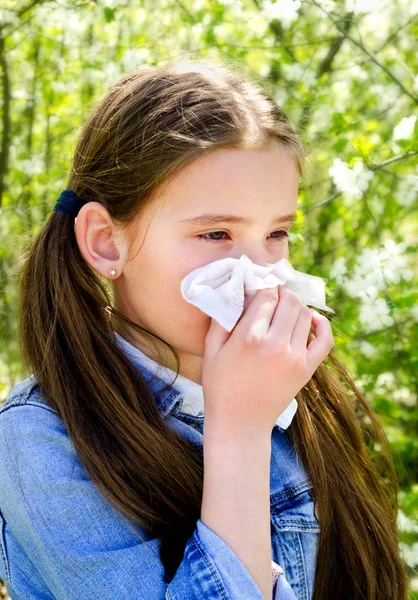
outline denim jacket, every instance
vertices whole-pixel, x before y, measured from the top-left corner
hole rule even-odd
[[[183,559],[173,579],[166,584],[158,550],[158,539],[151,539],[144,531],[125,516],[102,496],[83,468],[62,419],[47,403],[35,378],[31,376],[14,386],[5,402],[0,407],[0,578],[4,580],[11,600],[97,600],[134,600],[264,600],[260,589],[244,565],[227,543],[200,519],[185,548]],[[288,431],[275,424],[272,431],[271,473],[270,484],[272,558],[283,570],[272,590],[272,600],[311,600],[320,527],[310,492],[312,484],[300,460],[296,456]],[[203,451],[203,417],[181,413],[182,394],[165,383],[139,363],[135,363],[147,380],[161,414],[167,424]],[[141,535],[141,541],[132,529]]]

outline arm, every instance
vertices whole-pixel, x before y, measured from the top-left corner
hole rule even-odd
[[[131,522],[127,525],[126,520],[99,492],[87,475],[76,454],[75,450],[62,421],[56,413],[46,408],[27,403],[0,410],[0,508],[9,528],[56,600],[93,600],[99,597],[103,600],[113,600],[115,593],[119,600],[145,598],[149,600],[201,600],[207,598],[215,600],[263,600],[263,594],[244,563],[224,539],[199,519],[194,533],[187,543],[183,560],[170,584],[164,583],[164,570],[159,557],[157,539],[149,539],[145,532]],[[18,593],[21,573],[17,565],[19,558],[15,551],[6,557],[10,566],[11,587]],[[295,600],[295,596],[280,596],[280,600]]]
[[[204,430],[204,481],[201,517],[202,521],[224,539],[245,565],[259,587],[265,599],[270,600],[272,596],[272,568],[270,520],[270,480],[271,436],[264,432],[244,433],[228,431],[221,425],[205,419]]]

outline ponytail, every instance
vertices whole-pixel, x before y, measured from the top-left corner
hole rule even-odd
[[[22,355],[34,374],[47,402],[62,418],[82,463],[101,492],[128,517],[154,537],[161,537],[168,575],[172,577],[177,567],[179,539],[173,533],[171,524],[181,522],[182,537],[186,536],[185,543],[192,534],[199,515],[202,491],[202,456],[187,442],[166,425],[158,409],[147,383],[116,343],[109,315],[110,300],[108,291],[100,278],[83,259],[75,239],[73,217],[61,212],[55,212],[33,243],[23,263],[20,285],[20,326]],[[110,313],[121,315],[115,308]]]

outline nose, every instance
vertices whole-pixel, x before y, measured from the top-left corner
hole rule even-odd
[[[275,252],[269,251],[269,252],[264,248],[260,248],[253,246],[243,246],[234,253],[234,258],[239,259],[243,253],[254,263],[261,266],[265,266],[269,263],[273,263],[277,262],[282,258],[288,258],[288,251],[287,246],[283,244],[283,247],[274,251]]]
[[[281,247],[274,250],[267,250],[264,246],[260,246],[256,244],[242,244],[239,248],[235,248],[234,257],[238,259],[244,254],[250,259],[253,264],[263,266],[267,266],[268,262],[270,264],[278,262],[282,258],[287,258],[288,252],[287,245],[280,244]],[[249,294],[245,285],[244,294],[244,305],[243,309],[245,312],[252,299],[253,294]]]

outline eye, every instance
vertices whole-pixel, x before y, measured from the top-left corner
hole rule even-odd
[[[217,231],[215,232],[211,232],[204,234],[197,235],[197,238],[206,241],[215,243],[219,243],[225,241],[225,239],[216,239],[205,237],[207,236],[219,234],[223,234],[230,235],[223,231]],[[273,239],[282,240],[287,238],[289,240],[289,244],[290,246],[289,232],[286,230],[281,230],[273,232],[273,234],[279,234],[278,236],[273,238]]]

